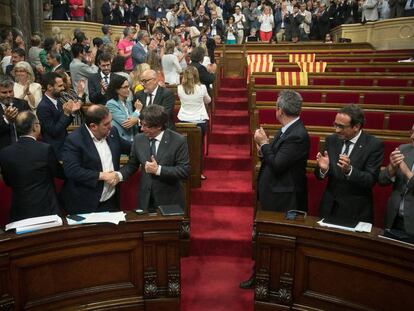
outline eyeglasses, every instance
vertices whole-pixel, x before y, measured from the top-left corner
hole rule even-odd
[[[154,79],[155,78],[150,78],[148,79],[142,79],[141,82],[143,84],[145,84]]]
[[[335,128],[337,128],[341,130],[345,130],[344,129],[352,127],[352,125],[345,125],[339,124],[335,122],[333,124],[334,129]]]

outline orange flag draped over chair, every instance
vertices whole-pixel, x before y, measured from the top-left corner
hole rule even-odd
[[[324,62],[320,61],[321,62],[299,62],[297,63],[300,68],[302,72],[314,73],[318,73],[325,72],[325,71],[327,64],[328,63]]]
[[[307,86],[308,84],[308,74],[305,72],[276,72],[276,85],[279,86]]]
[[[306,54],[289,54],[289,61],[290,63],[305,62],[315,62],[315,57],[316,57],[315,53],[308,53]]]

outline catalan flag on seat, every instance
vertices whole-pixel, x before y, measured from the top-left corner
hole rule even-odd
[[[305,54],[289,54],[289,61],[290,63],[305,62],[315,62],[315,57],[316,57],[315,53],[307,53]]]
[[[308,76],[307,72],[276,72],[276,85],[279,86],[307,86],[308,84]]]
[[[247,79],[247,83],[249,83],[250,75],[255,72],[263,73],[266,72],[272,72],[273,70],[273,62],[260,62],[262,63],[257,62],[255,63],[250,63],[248,66]]]
[[[247,57],[247,62],[248,64],[255,63],[267,63],[272,62],[272,54],[249,54]]]
[[[325,72],[326,66],[327,66],[327,62],[323,62],[322,61],[318,62],[299,62],[297,63],[300,68],[302,72],[315,73],[320,73]]]

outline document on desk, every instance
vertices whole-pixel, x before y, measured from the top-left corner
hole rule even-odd
[[[39,230],[59,226],[63,225],[62,219],[57,215],[48,215],[50,216],[45,216],[29,218],[7,224],[5,228],[6,231],[10,230],[15,229],[17,234],[20,234]]]
[[[325,219],[323,219],[317,222],[320,226],[325,227],[331,228],[338,229],[355,232],[371,232],[372,228],[372,224],[370,223],[364,222],[360,222],[354,227],[349,227],[337,225],[329,223],[325,223],[323,220]]]
[[[102,212],[96,213],[80,214],[78,215],[84,217],[84,219],[79,221],[76,221],[72,219],[66,217],[68,225],[75,225],[93,223],[112,223],[117,225],[122,221],[126,221],[125,215],[127,214],[121,211],[119,212]]]

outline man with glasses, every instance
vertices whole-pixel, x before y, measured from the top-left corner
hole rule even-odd
[[[98,58],[98,63],[99,69],[98,73],[92,74],[88,82],[89,95],[89,99],[91,103],[105,105],[107,100],[106,95],[107,88],[110,82],[111,78],[114,74],[111,74],[112,55],[108,53],[102,53]]]
[[[175,97],[172,91],[164,87],[159,86],[159,82],[157,74],[154,70],[147,70],[142,73],[141,77],[141,81],[145,89],[136,94],[133,101],[134,103],[138,100],[142,103],[142,107],[145,107],[153,105],[158,105],[163,106],[168,116],[167,128],[175,130],[175,126],[173,120],[173,114],[175,102]]]
[[[9,220],[11,222],[27,218],[56,214],[60,214],[60,208],[54,186],[54,177],[63,178],[63,171],[61,166],[57,160],[52,147],[48,144],[38,141],[41,131],[39,122],[35,114],[30,111],[25,111],[18,114],[15,121],[16,129],[19,136],[18,142],[7,147],[1,150],[0,155],[0,161],[1,173],[6,184],[13,189],[12,196],[11,212]]]
[[[356,223],[360,221],[373,223],[373,206],[372,189],[377,181],[383,159],[383,142],[363,130],[364,120],[364,113],[359,106],[351,104],[339,109],[334,122],[335,134],[327,137],[325,143],[325,151],[317,154],[316,161],[315,176],[319,179],[328,178],[328,184],[325,190],[320,206],[320,217],[329,219],[337,223]]]

